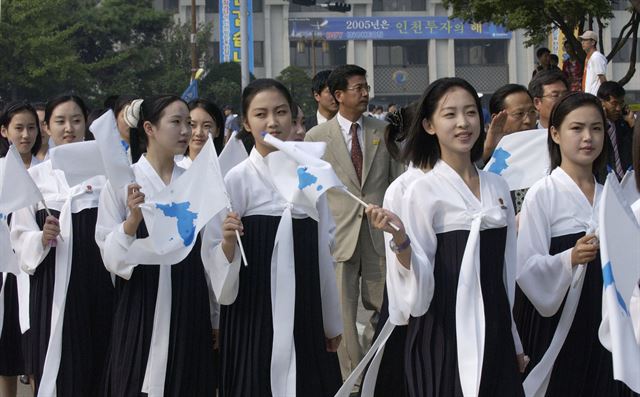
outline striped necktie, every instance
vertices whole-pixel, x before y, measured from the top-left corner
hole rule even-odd
[[[362,176],[363,156],[358,136],[358,129],[359,125],[357,123],[353,123],[350,128],[352,148],[351,149],[351,157],[359,182],[363,181],[362,180]]]
[[[613,150],[614,154],[614,158],[615,166],[614,170],[619,180],[624,176],[624,171],[621,162],[618,149],[616,131],[615,123],[610,123],[609,129],[607,130]]]

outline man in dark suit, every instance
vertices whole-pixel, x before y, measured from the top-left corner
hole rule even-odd
[[[330,70],[324,70],[317,73],[312,80],[312,93],[317,103],[317,110],[315,114],[309,114],[305,119],[305,128],[308,132],[313,127],[329,120],[333,118],[338,110],[338,105],[331,93],[327,85],[327,80],[331,72]]]
[[[330,120],[311,129],[304,140],[326,142],[327,146],[324,158],[332,165],[337,175],[350,192],[368,203],[382,205],[384,194],[391,181],[403,171],[403,167],[392,159],[385,145],[384,135],[388,125],[385,121],[363,116],[368,104],[370,88],[366,79],[366,70],[356,65],[345,65],[334,69],[328,79],[328,86],[339,107],[337,114]],[[375,328],[382,303],[386,271],[384,242],[382,233],[371,226],[362,206],[343,192],[331,189],[327,194],[329,205],[336,223],[335,244],[333,255],[337,263],[336,270],[344,324],[343,342],[338,351],[343,377],[348,376],[362,358],[364,349],[368,348],[370,341],[365,341],[365,346],[360,345],[356,324],[357,307],[360,295],[365,308],[374,312],[369,323]]]
[[[630,112],[625,103],[625,97],[626,93],[623,87],[618,83],[614,81],[606,81],[601,84],[598,90],[597,95],[602,103],[609,126],[605,126],[606,130],[605,138],[610,143],[602,150],[607,150],[607,168],[615,173],[620,181],[632,164],[632,152],[633,130],[635,122],[634,114]],[[607,174],[600,174],[598,179],[603,183]]]

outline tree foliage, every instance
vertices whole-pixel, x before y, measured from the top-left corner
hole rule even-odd
[[[575,34],[576,29],[580,32],[587,30],[593,30],[599,33],[600,52],[603,52],[602,35],[603,28],[607,27],[607,21],[613,17],[612,5],[622,2],[630,5],[628,21],[617,35],[618,41],[613,44],[611,52],[606,55],[608,60],[612,59],[628,40],[632,40],[632,51],[628,73],[620,82],[627,83],[635,71],[637,35],[640,18],[638,14],[640,5],[636,8],[632,7],[627,0],[443,0],[444,5],[452,10],[453,16],[469,21],[482,22],[490,22],[502,25],[511,30],[524,29],[528,39],[526,44],[530,45],[538,43],[545,39],[553,28],[558,28],[563,32],[577,58],[584,62],[585,54]],[[632,0],[635,4],[639,1]]]
[[[141,96],[160,93],[181,93],[189,83],[191,71],[190,44],[190,28],[185,25],[175,25],[171,14],[153,9],[151,0],[10,0],[2,0],[2,15],[0,21],[0,98],[12,99],[44,100],[62,92],[75,92],[86,98],[94,105],[100,104],[105,97],[112,94],[131,94]],[[206,64],[211,58],[207,51],[211,25],[199,26],[196,39],[199,56]]]
[[[301,106],[305,114],[315,114],[316,108],[316,103],[311,93],[311,79],[305,71],[304,69],[294,66],[289,66],[281,71],[279,76],[275,78],[283,83],[289,90],[294,101]]]

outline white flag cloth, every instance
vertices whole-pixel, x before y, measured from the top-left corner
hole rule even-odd
[[[326,142],[284,142],[267,134],[264,138],[266,142],[278,149],[287,156],[273,156],[269,158],[269,162],[275,165],[270,169],[277,189],[287,201],[305,208],[313,219],[318,220],[316,205],[318,198],[329,189],[335,187],[346,189],[329,163],[321,159],[326,149]],[[279,157],[280,164],[275,161],[274,157]]]
[[[640,193],[637,189],[635,181],[635,170],[630,170],[626,172],[626,173],[620,183],[620,188],[621,186],[623,196],[628,204],[631,205],[640,199]]]
[[[196,240],[197,235],[210,219],[223,209],[228,207],[229,203],[212,140],[208,140],[202,150],[193,162],[190,168],[175,181],[153,197],[149,197],[141,207],[146,226],[149,232],[149,237],[136,240],[129,249],[126,260],[130,263],[157,265],[155,264],[171,265],[181,262],[190,252]]]
[[[102,158],[106,177],[114,188],[121,188],[135,182],[135,178],[132,170],[127,149],[123,144],[118,130],[115,116],[112,110],[109,110],[91,124],[90,129],[94,135]]]
[[[623,382],[635,392],[640,393],[640,347],[634,334],[633,321],[640,321],[631,317],[628,309],[631,298],[638,285],[640,274],[640,228],[623,196],[622,191],[614,174],[609,172],[605,185],[599,212],[600,222],[600,251],[604,285],[602,307],[602,321],[599,331],[599,337],[604,347],[612,352],[614,378]]]
[[[326,148],[326,143],[296,142],[284,142],[268,134],[264,134],[265,141],[279,150],[264,157],[268,170],[261,170],[270,173],[274,187],[288,203],[281,217],[276,236],[271,262],[271,288],[272,308],[274,323],[278,322],[278,332],[274,332],[271,365],[271,383],[273,395],[291,396],[296,394],[296,355],[293,334],[295,303],[295,274],[292,221],[292,209],[294,205],[301,208],[312,218],[319,222],[319,214],[317,208],[317,200],[327,190],[334,186],[343,187],[330,164],[320,159]]]
[[[224,178],[228,172],[230,170],[238,164],[248,158],[248,154],[241,140],[236,138],[237,132],[233,132],[219,156],[219,161],[221,172]]]
[[[511,191],[516,190],[523,189],[531,187],[534,183],[549,174],[550,162],[547,145],[547,129],[533,129],[514,133],[504,136],[499,142],[484,170],[490,172],[503,176],[507,182]]]
[[[35,204],[44,199],[40,191],[29,174],[15,147],[11,145],[5,158],[0,160],[0,254],[4,258],[0,263],[0,272],[8,272],[16,275],[20,274],[19,264],[18,259],[12,248],[10,240],[10,233],[7,222],[8,215],[17,210]]]
[[[106,175],[103,162],[97,141],[85,141],[61,145],[49,150],[49,156],[52,168],[62,170],[69,186],[75,186],[93,177]]]
[[[11,145],[5,158],[0,164],[0,213],[5,216],[17,210],[37,203],[43,199],[43,196],[26,169],[15,147]]]

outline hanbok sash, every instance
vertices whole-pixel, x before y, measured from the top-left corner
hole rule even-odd
[[[532,370],[523,383],[524,390],[527,397],[544,397],[549,383],[555,362],[565,341],[573,322],[581,294],[586,270],[584,264],[574,269],[572,279],[558,324],[549,347],[538,364]],[[555,180],[561,184],[566,192],[572,196],[573,202],[584,207],[584,214],[589,213],[591,218],[577,219],[583,226],[587,234],[596,233],[598,228],[599,199],[597,186],[596,186],[593,207],[589,204],[586,198],[566,173],[558,167],[552,174]]]

